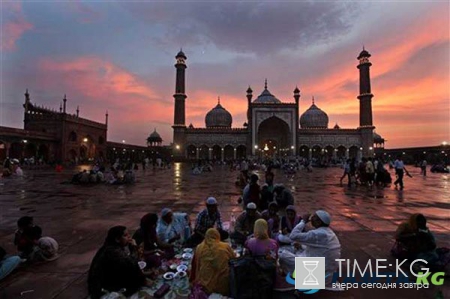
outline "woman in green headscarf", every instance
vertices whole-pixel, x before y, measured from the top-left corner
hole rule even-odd
[[[199,284],[205,289],[208,294],[217,293],[224,295],[228,295],[229,291],[229,260],[235,257],[234,251],[232,249],[228,244],[220,241],[220,234],[216,228],[209,228],[206,233],[204,240],[196,249],[192,264],[192,269],[190,277],[190,282],[193,284]]]

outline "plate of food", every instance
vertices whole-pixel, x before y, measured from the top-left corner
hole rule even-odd
[[[191,259],[193,255],[190,253],[184,253],[182,256],[183,259],[187,260]]]
[[[145,269],[146,265],[147,265],[145,261],[139,261],[138,264],[141,270]]]
[[[181,260],[180,265],[183,265],[188,266],[189,264],[189,262],[187,261],[182,261]]]
[[[191,248],[184,248],[183,251],[185,253],[192,253],[193,251],[193,249]]]
[[[176,259],[181,259],[182,258],[182,254],[178,254],[174,256]]]
[[[177,271],[180,272],[185,271],[189,268],[185,265],[180,265],[177,267]]]
[[[165,280],[172,280],[174,278],[175,274],[171,272],[168,272],[164,274],[163,277]]]

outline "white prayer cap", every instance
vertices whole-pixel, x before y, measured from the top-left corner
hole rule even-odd
[[[330,225],[331,221],[331,217],[329,213],[323,210],[317,210],[315,213],[324,224],[329,225]]]
[[[256,204],[252,202],[251,202],[247,204],[246,209],[249,209],[256,210],[257,208]]]
[[[212,197],[210,197],[206,200],[206,204],[209,205],[217,205],[217,201],[216,198]]]

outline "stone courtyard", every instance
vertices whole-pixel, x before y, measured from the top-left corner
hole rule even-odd
[[[176,163],[172,169],[137,171],[137,183],[131,186],[113,186],[103,185],[85,186],[65,184],[78,169],[68,169],[59,174],[50,169],[40,170],[25,170],[23,178],[0,179],[0,245],[10,253],[15,253],[13,238],[18,218],[25,215],[33,216],[36,224],[42,227],[44,236],[51,236],[59,242],[61,257],[54,262],[20,268],[0,283],[0,299],[21,298],[87,298],[87,273],[91,261],[96,251],[102,244],[108,229],[112,226],[121,224],[133,231],[138,227],[141,216],[148,212],[159,212],[164,207],[169,207],[176,211],[184,211],[191,214],[191,221],[195,220],[196,213],[203,209],[205,197],[212,196],[217,197],[224,221],[229,220],[232,212],[236,215],[243,209],[236,202],[242,191],[234,185],[238,173],[225,166],[216,166],[213,172],[195,176],[191,174],[190,165]],[[299,172],[293,177],[286,177],[279,170],[275,171],[275,183],[283,183],[293,191],[297,211],[302,214],[324,208],[332,214],[332,227],[336,232],[342,245],[342,258],[357,259],[361,265],[370,259],[384,258],[390,260],[389,251],[393,243],[393,235],[398,224],[407,219],[411,213],[423,213],[428,219],[428,226],[434,232],[439,247],[445,246],[450,247],[450,175],[429,173],[426,178],[419,176],[419,168],[408,167],[414,178],[405,178],[405,190],[400,191],[390,188],[369,191],[362,187],[352,191],[339,185],[342,168],[316,169],[311,173]],[[449,277],[443,286],[420,290],[410,289],[357,289],[340,292],[322,291],[314,295],[302,295],[302,298],[433,298],[440,289],[446,298],[450,298]],[[286,294],[278,294],[278,298],[291,298]]]

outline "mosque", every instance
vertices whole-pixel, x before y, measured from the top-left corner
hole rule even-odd
[[[255,157],[292,156],[301,156],[307,158],[329,158],[340,159],[352,157],[359,158],[373,156],[375,148],[384,148],[384,139],[374,131],[372,112],[372,97],[370,79],[371,54],[364,49],[357,57],[359,62],[357,66],[359,70],[360,91],[358,97],[360,109],[359,127],[348,129],[340,128],[337,124],[330,129],[328,115],[315,104],[313,97],[311,106],[300,116],[300,91],[297,86],[293,92],[294,102],[286,103],[281,101],[269,91],[266,79],[264,90],[253,100],[253,90],[249,87],[246,92],[247,104],[247,120],[241,128],[232,128],[233,117],[221,104],[219,99],[217,105],[205,115],[205,128],[196,128],[191,124],[186,127],[185,111],[186,103],[189,103],[185,88],[186,64],[187,57],[182,50],[176,55],[176,84],[174,98],[174,115],[173,134],[174,156],[179,158],[200,159],[235,159]]]

